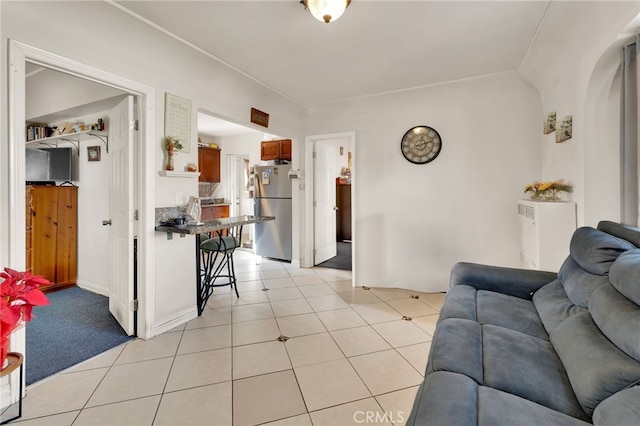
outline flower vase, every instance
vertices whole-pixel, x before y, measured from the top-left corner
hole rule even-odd
[[[549,190],[545,193],[545,199],[548,201],[561,201],[561,195],[560,191],[553,189]]]
[[[173,157],[174,153],[172,151],[168,151],[167,154],[167,161],[165,166],[165,170],[169,171],[173,171],[174,169],[174,161]]]

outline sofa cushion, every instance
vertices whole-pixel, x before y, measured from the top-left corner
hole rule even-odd
[[[444,372],[438,372],[427,376],[418,390],[411,413],[405,425],[416,426],[440,426],[444,425],[451,426],[466,426],[478,424],[477,418],[478,406],[477,395],[478,383],[463,375]]]
[[[599,275],[603,275],[607,274],[613,261],[624,251],[635,249],[635,245],[627,241],[593,228],[589,227],[581,227],[576,230],[573,235],[570,244],[570,252],[571,256],[580,266],[584,270],[592,274]]]
[[[484,385],[513,394],[577,418],[588,419],[575,396],[563,365],[550,342],[515,331],[495,326],[487,325],[482,327],[483,335],[483,349]]]
[[[532,425],[530,424],[543,425],[566,426],[585,426],[590,424],[540,405],[526,399],[488,387],[480,386],[478,390],[478,425],[495,426]]]
[[[558,279],[543,287],[534,294],[533,298],[533,302],[543,324],[548,334],[563,321],[572,316],[587,311],[587,309],[582,307],[576,306],[568,297],[563,286]]]
[[[636,249],[627,252],[621,255],[612,266],[610,273],[610,278],[611,282],[616,289],[628,299],[635,303],[636,305],[640,305],[640,249]]]
[[[640,361],[640,311],[640,307],[618,292],[611,284],[607,284],[594,293],[589,306],[589,310],[594,321],[597,325],[602,333],[620,349],[628,355],[636,360]],[[638,280],[640,280],[640,275],[638,275]]]
[[[505,327],[548,340],[548,335],[532,302],[521,298],[485,290],[478,290],[468,285],[455,285],[448,293],[441,311],[440,319],[454,318],[465,319],[483,324],[491,324]]]
[[[482,335],[481,324],[466,319],[449,318],[440,321],[432,340],[427,369],[427,374],[436,371],[449,371],[464,374],[479,383],[483,383]]]
[[[601,286],[609,282],[607,275],[596,275],[586,271],[570,256],[563,263],[558,274],[559,279],[562,284],[567,295],[572,303],[583,308],[587,308],[592,293]],[[609,265],[612,263],[606,263]],[[608,273],[608,269],[605,271]]]
[[[426,377],[418,390],[411,414],[405,423],[410,426],[469,426],[473,425],[484,426],[507,426],[536,424],[541,425],[576,426],[588,426],[588,423],[516,396],[480,385],[466,376],[449,372],[436,372]]]
[[[532,302],[528,300],[489,291],[482,290],[477,292],[477,319],[480,324],[488,324],[500,326],[524,333],[542,339],[549,340],[548,335]]]
[[[607,426],[611,425],[622,426],[637,426],[640,422],[640,386],[635,386],[621,391],[613,395],[605,400],[596,407],[593,416],[593,421],[595,425]]]
[[[572,386],[579,401],[584,410],[591,416],[595,408],[599,403],[613,394],[627,387],[640,382],[640,363],[629,356],[619,349],[604,335],[593,321],[590,313],[586,312],[570,317],[553,330],[551,334],[551,341],[565,367]]]

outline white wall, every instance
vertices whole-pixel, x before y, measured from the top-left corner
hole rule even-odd
[[[541,179],[550,180],[564,178],[575,185],[573,199],[577,204],[578,224],[594,226],[602,219],[619,220],[620,197],[619,192],[619,92],[614,82],[620,56],[618,49],[626,40],[617,36],[640,11],[639,2],[553,2],[543,25],[540,30],[520,68],[520,74],[541,92],[543,113],[557,110],[558,118],[568,115],[573,115],[573,138],[563,143],[555,144],[555,134],[544,136],[538,132],[542,150],[543,169]]]
[[[155,139],[141,142],[156,145],[155,163],[159,172],[163,163],[162,136],[164,132],[164,93],[168,92],[192,100],[192,136],[190,153],[179,153],[176,159],[176,170],[181,170],[189,162],[197,162],[197,133],[196,112],[200,109],[214,112],[237,123],[247,123],[251,106],[270,113],[270,131],[300,139],[302,107],[228,68],[217,61],[202,54],[125,14],[116,8],[104,2],[10,2],[2,1],[1,6],[2,93],[6,93],[8,79],[6,46],[9,38],[155,88],[156,92],[156,103],[148,107],[155,112]],[[155,287],[155,300],[149,302],[154,308],[154,332],[163,331],[195,314],[195,253],[193,237],[167,239],[165,234],[154,233],[153,229],[140,229],[140,237],[152,236],[152,248],[155,261],[155,281],[147,284]],[[152,188],[156,207],[175,205],[176,193],[197,196],[198,180],[160,177],[156,173]],[[7,231],[9,213],[14,206],[8,206],[8,181],[6,173],[0,179],[0,226],[1,254],[3,265],[8,258]],[[0,154],[0,170],[8,170],[9,158],[6,101],[0,105],[3,143]],[[148,222],[153,222],[153,212],[148,212]]]
[[[539,176],[541,169],[541,149],[538,136],[542,120],[539,95],[514,72],[503,75],[312,107],[305,119],[305,133],[314,135],[352,130],[356,132],[355,166],[356,194],[356,285],[402,287],[425,291],[443,291],[447,289],[450,270],[455,261],[471,261],[514,266],[519,264],[519,246],[515,200],[522,197],[523,186]],[[425,165],[415,165],[405,160],[400,151],[400,140],[406,131],[415,125],[427,125],[436,129],[442,137],[443,147],[438,159]]]

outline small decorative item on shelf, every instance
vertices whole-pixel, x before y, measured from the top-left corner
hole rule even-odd
[[[3,281],[0,285],[0,368],[4,368],[9,346],[9,336],[18,326],[31,320],[33,307],[50,304],[44,293],[38,289],[41,285],[49,284],[48,280],[40,276],[34,276],[27,272],[18,272],[9,268],[5,268],[0,274]]]
[[[561,199],[562,192],[573,193],[573,185],[566,183],[562,178],[561,180],[542,183],[538,182],[533,183],[526,186],[524,192],[529,194],[530,198],[533,200],[560,201]]]
[[[197,172],[197,165],[194,163],[189,163],[185,166],[185,170],[188,172]]]
[[[173,157],[176,150],[181,150],[183,146],[178,138],[170,136],[165,136],[165,149],[167,152],[167,161],[165,165],[165,170],[170,171],[174,171],[174,161]]]

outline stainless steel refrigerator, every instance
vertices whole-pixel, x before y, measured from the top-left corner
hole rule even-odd
[[[255,253],[261,256],[290,261],[292,257],[292,185],[288,173],[291,166],[285,163],[284,165],[262,166],[254,166],[254,209],[255,215],[268,216],[274,216],[276,220],[267,222],[255,224]]]

